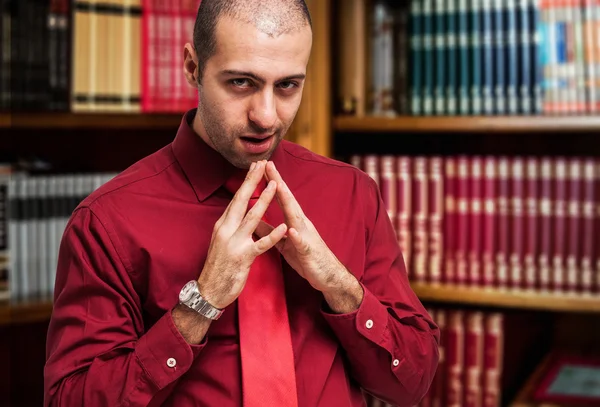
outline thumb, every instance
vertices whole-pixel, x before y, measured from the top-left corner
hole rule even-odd
[[[272,225],[262,220],[260,220],[255,230],[255,234],[260,238],[267,236],[275,229]],[[287,234],[287,230],[282,238],[282,239],[275,244],[275,247],[281,252],[284,242],[287,237],[288,233]]]

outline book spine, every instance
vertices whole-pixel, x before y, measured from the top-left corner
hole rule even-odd
[[[470,159],[469,183],[469,200],[468,198],[469,208],[468,213],[469,219],[468,223],[470,232],[469,237],[468,266],[468,283],[472,286],[479,286],[482,282],[482,241],[483,235],[482,231],[483,221],[483,212],[482,208],[483,198],[483,163],[482,158],[477,156]]]
[[[525,221],[525,229],[524,234],[525,240],[524,265],[524,285],[527,290],[534,290],[537,284],[537,277],[538,273],[537,269],[538,249],[539,217],[538,204],[539,206],[539,168],[538,159],[534,157],[529,157],[526,161],[525,179],[526,187],[525,194],[526,194],[524,211]]]
[[[434,28],[435,32],[434,36],[435,58],[435,63],[434,112],[437,115],[446,115],[446,111],[447,101],[445,96],[447,87],[447,73],[448,67],[446,58],[447,48],[447,39],[448,33],[446,27],[446,0],[435,0],[434,15],[435,21]]]
[[[584,113],[587,111],[586,104],[587,99],[586,94],[586,71],[585,48],[583,21],[583,0],[573,0],[573,15],[575,54],[575,70],[574,74],[576,102],[575,113]]]
[[[456,236],[455,232],[457,228],[457,165],[455,157],[450,156],[445,159],[444,184],[444,236],[444,250],[443,283],[452,284],[456,282],[456,264],[455,260],[456,248]]]
[[[541,11],[541,0],[529,0],[530,44],[530,58],[532,66],[530,73],[532,88],[532,97],[533,114],[541,114],[544,110],[544,88],[543,90],[545,61],[546,53],[542,51],[545,49],[544,44],[544,40],[541,21],[542,16]]]
[[[395,33],[394,39],[395,43],[392,55],[394,62],[394,84],[396,95],[396,104],[395,109],[398,114],[403,115],[410,113],[409,104],[408,78],[409,50],[408,38],[409,34],[409,28],[408,24],[410,17],[410,3],[404,3],[399,7],[394,15]]]
[[[434,72],[435,67],[434,60],[434,38],[435,34],[434,29],[434,17],[433,0],[423,0],[423,34],[424,72],[423,95],[423,115],[432,115],[434,111]]]
[[[510,258],[510,282],[511,288],[520,289],[523,285],[524,253],[526,240],[524,234],[525,230],[524,225],[524,202],[525,198],[524,183],[524,163],[522,157],[513,157],[510,163],[510,197],[509,202],[510,236],[510,249],[511,253]]]
[[[445,405],[448,407],[463,407],[463,378],[465,342],[464,323],[464,311],[460,310],[449,310],[447,322],[448,326],[446,338],[447,384],[446,401]]]
[[[465,366],[464,393],[464,407],[482,407],[482,377],[484,361],[484,328],[483,324],[484,314],[480,311],[471,311],[465,313],[465,339],[464,362]]]
[[[515,115],[519,113],[519,97],[518,70],[519,40],[517,18],[517,0],[507,0],[505,4],[504,15],[504,20],[506,37],[504,46],[506,58],[505,64],[506,70],[506,105],[508,114]]]
[[[387,212],[393,226],[394,225],[397,211],[396,208],[396,200],[397,196],[396,189],[397,185],[396,180],[395,157],[390,155],[385,155],[380,157],[379,167],[380,173],[381,187],[380,185],[382,199],[386,207]]]
[[[11,248],[9,244],[9,206],[10,202],[9,189],[11,170],[10,165],[0,164],[0,300],[5,300],[9,298],[11,293],[11,282],[12,276],[9,275],[10,271],[9,266],[11,262]]]
[[[375,182],[381,191],[382,180],[380,179],[379,162],[379,156],[372,154],[370,154],[363,157],[364,172],[372,178]]]
[[[397,157],[397,197],[396,201],[397,205],[397,233],[399,246],[404,258],[405,264],[407,270],[412,270],[412,230],[411,226],[412,214],[412,177],[411,179],[412,170],[411,157],[405,156]]]
[[[458,2],[458,8],[456,12],[458,20],[458,39],[457,43],[458,51],[458,106],[458,112],[462,115],[468,115],[470,112],[470,85],[471,81],[470,46],[469,23],[470,11],[467,0],[454,0]]]
[[[597,97],[596,90],[595,50],[595,44],[598,40],[596,35],[593,8],[594,0],[583,0],[583,22],[585,73],[586,112],[591,113],[596,112]]]
[[[423,74],[424,67],[423,64],[423,51],[424,29],[423,2],[419,1],[411,1],[410,43],[411,61],[411,76],[410,80],[411,86],[411,113],[416,116],[423,115],[423,110]]]
[[[566,277],[565,272],[566,268],[565,259],[566,252],[567,214],[568,185],[567,180],[567,164],[566,159],[560,157],[555,160],[556,175],[554,181],[555,185],[554,196],[553,227],[552,268],[553,272],[552,287],[555,293],[560,293],[565,289]]]
[[[483,68],[485,61],[484,47],[485,43],[483,40],[490,37],[485,37],[485,27],[482,23],[484,1],[489,2],[489,0],[471,0],[470,5],[469,19],[470,23],[470,48],[471,84],[470,89],[471,115],[480,115],[483,111],[483,99],[484,95],[483,90],[484,71]]]
[[[567,198],[568,206],[567,213],[568,235],[566,265],[566,289],[568,292],[575,293],[579,291],[581,286],[580,269],[581,271],[581,251],[582,245],[581,236],[583,231],[581,227],[582,217],[582,203],[583,175],[582,160],[578,158],[571,158],[568,162],[567,174],[568,194]]]
[[[506,41],[505,10],[507,6],[503,0],[494,0],[492,6],[492,22],[493,38],[492,42],[493,58],[492,56],[494,70],[493,71],[493,85],[494,113],[499,115],[503,115],[507,113],[506,80]]]
[[[482,67],[488,67],[482,70],[482,87],[483,109],[483,114],[490,115],[494,113],[494,69],[489,68],[498,66],[494,59],[494,46],[495,42],[494,29],[494,17],[493,8],[496,0],[482,0],[482,6],[481,10],[482,16],[481,20],[482,48],[483,59],[482,62]]]
[[[444,407],[445,403],[447,382],[447,368],[446,353],[447,340],[446,338],[447,326],[446,322],[447,318],[447,311],[444,309],[437,309],[435,315],[435,320],[440,330],[440,343],[438,348],[439,352],[438,366],[432,384],[435,390],[434,391],[432,399],[432,407]]]
[[[458,285],[465,285],[468,281],[468,264],[469,242],[469,199],[470,195],[469,188],[469,177],[470,173],[469,162],[469,157],[465,156],[460,156],[457,163],[458,167],[457,178],[457,195],[456,218],[456,223],[458,234],[454,234],[456,242],[455,251],[455,259],[456,271],[455,280]]]
[[[425,157],[415,157],[414,163],[413,186],[413,218],[414,222],[413,249],[413,262],[414,280],[417,282],[424,282],[427,280],[428,248],[427,224],[428,212],[428,174],[427,165],[428,159]]]
[[[428,199],[429,222],[428,229],[428,263],[429,267],[428,278],[429,283],[434,284],[439,284],[442,280],[443,232],[443,205],[444,201],[443,180],[443,159],[440,157],[431,157],[428,159],[429,173],[428,180],[429,184]]]
[[[484,328],[484,370],[483,393],[483,407],[499,407],[502,405],[501,394],[502,396],[501,379],[503,367],[502,361],[503,359],[503,345],[504,341],[503,334],[503,324],[504,318],[502,313],[491,313],[485,315]]]
[[[458,30],[457,23],[458,17],[457,0],[446,0],[446,57],[447,61],[446,80],[446,114],[452,116],[456,115],[458,111],[458,74],[459,70],[458,59],[458,54],[459,48],[458,39],[460,34]]]
[[[553,244],[552,237],[554,233],[553,215],[554,209],[554,179],[553,162],[551,158],[546,157],[541,159],[540,176],[540,191],[539,216],[540,228],[539,230],[540,242],[538,263],[539,267],[539,288],[541,292],[546,293],[550,291],[551,277],[552,273],[551,268],[552,244]]]
[[[533,93],[532,84],[532,77],[531,73],[535,66],[531,53],[532,42],[530,18],[530,0],[518,0],[517,5],[518,42],[517,53],[513,58],[519,59],[518,70],[518,112],[525,115],[529,115],[533,113],[532,98]]]
[[[484,158],[484,169],[485,173],[484,182],[484,196],[483,237],[483,280],[482,285],[485,287],[493,287],[496,283],[496,274],[495,260],[497,233],[497,206],[496,201],[497,193],[496,189],[497,185],[497,166],[496,157],[489,156]]]
[[[498,157],[498,164],[497,205],[497,226],[498,230],[497,241],[496,261],[497,283],[497,287],[504,288],[508,287],[509,277],[510,233],[510,165],[508,157]]]
[[[595,165],[594,158],[586,158],[583,162],[583,182],[582,205],[582,221],[581,225],[582,229],[581,238],[581,291],[586,294],[591,294],[593,290],[593,262],[595,250],[595,246],[598,239],[599,230],[595,230],[595,205],[597,190],[596,192]]]

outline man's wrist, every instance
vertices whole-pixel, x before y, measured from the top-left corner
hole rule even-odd
[[[343,272],[341,272],[342,277],[332,284],[332,286],[322,291],[326,302],[334,313],[343,314],[354,312],[359,308],[364,297],[364,292],[362,287],[358,280],[349,272],[344,268]]]

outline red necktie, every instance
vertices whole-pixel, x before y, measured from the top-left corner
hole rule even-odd
[[[275,247],[255,258],[251,267],[246,284],[238,299],[239,332],[242,372],[243,407],[297,407],[297,395],[293,351],[285,295],[280,255]],[[235,193],[244,180],[246,173],[239,170],[233,177],[228,180],[225,186],[230,192]],[[267,182],[263,179],[249,201],[248,210],[255,204]]]

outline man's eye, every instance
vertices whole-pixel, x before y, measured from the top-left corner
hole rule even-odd
[[[240,79],[235,79],[231,80],[231,82],[234,86],[241,87],[246,87],[250,85],[248,79],[242,78]]]
[[[280,88],[285,89],[291,89],[295,87],[297,87],[297,85],[295,82],[291,81],[287,81],[285,82],[281,82],[279,85]]]

